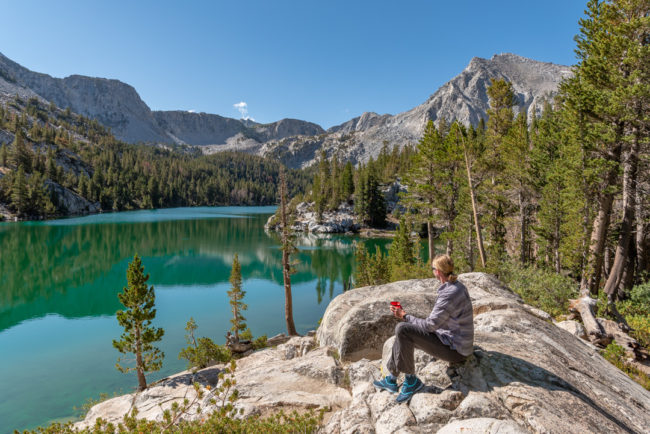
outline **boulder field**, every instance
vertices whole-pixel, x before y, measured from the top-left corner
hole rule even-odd
[[[650,393],[600,356],[596,348],[578,337],[579,330],[556,325],[547,314],[529,306],[491,275],[469,272],[458,277],[467,287],[473,302],[475,332],[474,353],[464,363],[450,365],[416,349],[416,371],[427,386],[407,404],[396,404],[394,395],[374,389],[370,382],[381,377],[392,343],[396,320],[389,314],[389,301],[399,300],[407,312],[422,317],[427,316],[435,302],[438,282],[433,279],[404,281],[349,290],[332,300],[315,335],[293,338],[274,347],[259,351],[237,361],[235,376],[239,397],[235,405],[246,415],[279,411],[327,408],[322,433],[617,433],[641,433],[650,431]],[[187,371],[159,381],[144,392],[117,397],[95,405],[77,427],[91,427],[97,417],[117,423],[131,408],[137,408],[139,417],[161,421],[163,411],[186,397],[191,405],[182,418],[199,418],[220,403],[211,403],[223,365],[216,365],[194,373]],[[196,397],[194,381],[206,392],[200,400]]]

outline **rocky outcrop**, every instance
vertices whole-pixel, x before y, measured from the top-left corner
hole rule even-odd
[[[325,133],[322,127],[314,123],[296,119],[287,119],[289,118],[268,124],[258,124],[252,127],[256,134],[259,141],[264,142],[283,139],[287,137],[298,136],[316,136]]]
[[[459,277],[467,285],[474,306],[475,352],[465,363],[450,366],[416,349],[416,372],[426,384],[425,392],[414,395],[408,406],[395,404],[393,395],[377,391],[368,386],[370,379],[380,377],[378,362],[364,358],[350,364],[350,369],[360,374],[351,375],[353,397],[349,407],[333,415],[324,432],[354,432],[358,426],[365,432],[534,432],[573,433],[645,432],[650,424],[650,393],[602,358],[593,346],[563,330],[526,305],[495,279],[485,274],[471,273]],[[343,359],[355,360],[361,352],[373,355],[383,350],[383,360],[387,360],[392,344],[392,336],[378,349],[375,340],[367,345],[368,330],[386,330],[378,325],[388,321],[388,300],[398,299],[408,312],[422,316],[423,304],[433,302],[437,285],[433,280],[399,282],[382,286],[351,290],[337,297],[329,306],[318,332],[319,341],[339,348]]]
[[[400,200],[400,195],[406,193],[407,189],[405,185],[401,184],[401,180],[397,179],[396,181],[381,188],[385,200],[387,212],[391,213],[397,208],[401,212],[405,212],[406,210],[403,206],[399,204]]]
[[[276,347],[257,352],[238,361],[235,376],[239,398],[236,402],[236,407],[245,416],[256,414],[264,415],[282,408],[286,410],[302,410],[328,407],[335,411],[347,406],[351,399],[348,391],[344,386],[344,369],[331,349],[317,348],[313,337],[298,337]],[[161,421],[165,410],[171,408],[173,402],[181,403],[186,397],[192,404],[183,418],[188,419],[198,418],[213,411],[222,402],[210,403],[212,399],[219,398],[215,394],[219,373],[223,371],[224,365],[216,365],[194,373],[186,371],[162,380],[151,386],[143,392],[116,397],[94,406],[83,421],[76,424],[76,428],[92,427],[98,416],[109,422],[120,422],[125,414],[135,407],[138,411],[138,417]],[[203,398],[198,399],[193,382],[198,382],[204,393]],[[203,411],[198,413],[199,406]]]
[[[474,353],[463,363],[450,365],[416,349],[416,372],[426,385],[408,404],[396,404],[394,395],[375,389],[371,383],[382,376],[382,362],[388,358],[392,345],[391,328],[396,324],[388,312],[388,301],[398,299],[409,313],[424,316],[435,301],[437,284],[433,279],[398,282],[387,285],[354,289],[339,295],[328,307],[315,340],[311,337],[292,338],[286,343],[260,351],[238,361],[236,377],[240,398],[235,405],[244,415],[261,414],[284,409],[330,408],[321,432],[328,433],[540,433],[643,433],[650,424],[650,393],[602,358],[594,347],[553,324],[548,316],[528,306],[492,276],[479,273],[470,273],[459,276],[468,288],[474,305],[475,341]],[[141,394],[118,397],[94,406],[78,427],[90,427],[98,416],[114,423],[133,407],[137,407],[139,416],[161,421],[163,410],[187,397],[192,406],[183,418],[198,418],[197,404],[207,412],[215,407],[210,402],[222,366],[214,366],[194,374],[186,372],[164,379]],[[202,400],[196,400],[192,381],[198,381],[206,394]]]
[[[302,202],[298,203],[292,213],[293,222],[291,230],[295,232],[318,234],[355,233],[359,232],[363,225],[358,220],[354,210],[354,204],[344,201],[339,204],[337,209],[323,212],[321,221],[319,220],[317,214],[314,202]],[[389,213],[397,209],[403,212],[405,211],[404,207],[399,204],[399,195],[407,190],[398,180],[390,184],[386,185],[381,188],[387,207]],[[279,231],[279,222],[276,216],[274,215],[269,217],[265,227],[266,230]],[[393,224],[389,223],[389,228],[393,228]]]
[[[291,231],[318,234],[348,233],[358,231],[361,225],[357,223],[354,211],[353,206],[345,202],[341,203],[337,210],[323,212],[322,221],[318,221],[314,203],[302,202],[296,206]],[[279,230],[279,222],[275,215],[270,217],[265,226],[266,230],[276,231]]]
[[[380,358],[382,345],[393,334],[397,321],[387,308],[390,301],[398,300],[409,313],[419,317],[426,317],[431,311],[435,302],[438,283],[437,279],[418,279],[356,289],[335,298],[329,305],[317,333],[319,343],[337,348],[342,359],[353,361],[365,358],[375,359]],[[524,309],[533,309],[523,303],[519,297],[506,288],[492,276],[480,273],[464,274],[463,281],[467,286],[473,301],[475,315],[492,310],[523,306]]]
[[[224,150],[245,150],[256,154],[265,142],[273,140],[279,140],[292,136],[310,136],[322,134],[324,130],[318,125],[305,121],[293,119],[283,119],[279,121],[267,124],[261,124],[253,122],[234,119],[212,114],[181,111],[153,111],[153,115],[159,127],[166,132],[169,138],[179,144],[185,144],[201,146],[209,146],[208,153]]]
[[[65,187],[48,179],[45,182],[45,187],[56,196],[60,206],[66,211],[66,215],[80,215],[100,212],[101,210],[100,202],[94,203],[90,202],[81,196]]]
[[[228,118],[213,114],[201,113],[196,113],[185,111],[154,111],[153,116],[159,126],[167,133],[168,137],[167,141],[173,141],[179,144],[188,144],[204,146],[207,145],[220,145],[226,143],[229,138],[243,132],[247,129],[241,122],[235,119]]]

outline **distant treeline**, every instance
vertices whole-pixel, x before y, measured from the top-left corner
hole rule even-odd
[[[72,191],[92,203],[99,203],[102,210],[121,210],[189,206],[247,205],[268,205],[277,203],[277,181],[281,163],[269,159],[231,151],[204,156],[192,148],[133,145],[118,141],[98,122],[56,107],[52,104],[45,106],[35,98],[24,101],[17,97],[8,104],[0,107],[0,129],[15,135],[12,143],[0,143],[0,203],[23,218],[56,216],[69,214],[62,200],[60,185]],[[289,191],[295,194],[303,191],[312,177],[303,171],[288,170]]]

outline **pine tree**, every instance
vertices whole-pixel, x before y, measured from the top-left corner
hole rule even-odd
[[[622,204],[623,210],[613,263],[603,290],[607,294],[610,309],[614,310],[614,301],[625,298],[641,270],[634,270],[636,262],[635,258],[638,254],[634,239],[636,228],[636,202],[639,181],[643,179],[639,174],[639,165],[643,151],[648,151],[648,133],[650,129],[650,120],[648,116],[650,95],[650,5],[647,0],[628,0],[608,2],[604,7],[605,25],[599,30],[599,34],[605,41],[597,41],[599,45],[603,42],[608,44],[598,49],[606,48],[605,55],[612,73],[611,105],[605,112],[605,117],[610,117],[623,124],[622,134],[616,139],[621,142],[622,152]]]
[[[619,230],[613,269],[609,271],[606,289],[610,301],[624,295],[625,282],[624,275],[635,275],[634,260],[627,266],[630,258],[636,255],[638,243],[631,241],[636,228],[635,215],[636,189],[639,184],[638,164],[648,129],[647,106],[650,79],[649,50],[647,24],[649,8],[646,0],[604,1],[590,0],[587,5],[586,18],[580,20],[580,34],[576,37],[578,62],[573,77],[564,82],[560,90],[563,112],[582,125],[579,138],[584,144],[586,167],[598,167],[595,201],[597,209],[593,222],[585,271],[581,284],[583,291],[595,295],[599,287],[605,249],[615,197],[622,192],[623,213],[621,221],[617,223]]]
[[[375,254],[370,254],[363,243],[358,243],[355,249],[355,269],[353,277],[355,287],[359,287],[384,284],[391,280],[389,258],[381,252],[379,246],[375,246]]]
[[[531,197],[531,186],[532,182],[530,178],[531,169],[530,164],[530,142],[526,112],[522,109],[503,141],[504,153],[503,151],[504,171],[506,188],[511,198],[511,208],[520,210],[518,214],[519,223],[518,227],[519,237],[519,260],[523,265],[529,262],[530,245]]]
[[[531,177],[534,181],[533,188],[538,203],[537,218],[537,223],[534,227],[534,232],[538,239],[538,254],[542,257],[538,259],[539,265],[550,265],[558,274],[561,270],[560,246],[563,239],[562,224],[565,219],[563,193],[565,188],[564,175],[566,168],[565,162],[561,157],[561,152],[562,143],[559,134],[558,115],[554,113],[550,104],[546,104],[541,117],[535,124],[532,130],[533,148],[531,152]]]
[[[345,165],[341,177],[341,193],[344,200],[349,200],[354,193],[354,189],[353,168],[352,164],[349,160]]]
[[[358,178],[358,183],[355,189],[355,213],[361,221],[372,227],[384,227],[386,223],[386,213],[387,213],[385,200],[383,195],[379,188],[375,165],[372,157],[367,165],[359,169]]]
[[[44,176],[39,172],[35,171],[30,176],[27,183],[28,201],[29,205],[28,205],[30,213],[39,214],[45,214],[45,210],[47,206],[47,202],[49,201],[49,194],[44,184]]]
[[[27,188],[27,183],[26,179],[25,172],[22,165],[19,167],[14,180],[11,197],[12,203],[18,214],[20,216],[24,215],[28,211],[29,207],[29,198]]]
[[[138,390],[143,391],[147,386],[145,372],[159,371],[165,354],[151,344],[161,340],[164,333],[164,329],[152,327],[151,322],[156,316],[154,287],[146,285],[150,275],[144,275],[144,268],[137,254],[127,268],[127,280],[128,284],[118,296],[125,309],[118,311],[116,315],[118,322],[124,329],[119,341],[113,339],[113,346],[122,354],[135,354],[135,367],[122,366],[123,359],[119,357],[115,367],[120,371],[126,373],[136,370],[138,380]]]
[[[380,190],[377,176],[374,170],[371,169],[368,174],[367,179],[367,185],[366,189],[368,200],[367,199],[368,209],[368,224],[373,227],[378,227],[380,228],[385,227],[387,211],[385,199],[383,194]]]
[[[241,266],[238,259],[238,255],[235,254],[233,261],[230,278],[231,289],[227,293],[229,297],[233,317],[230,321],[232,324],[231,330],[234,334],[236,342],[239,342],[239,333],[247,328],[242,312],[247,309],[247,305],[242,301],[245,295],[245,291],[242,290],[242,283]]]
[[[185,329],[187,333],[185,337],[188,346],[180,351],[178,358],[188,360],[188,369],[203,369],[213,362],[227,362],[231,360],[232,355],[226,346],[216,345],[210,338],[204,337],[196,338],[195,333],[198,328],[198,326],[192,317],[186,324]]]
[[[414,243],[410,238],[410,228],[404,217],[400,217],[399,226],[389,250],[389,258],[392,268],[395,269],[401,267],[408,267],[416,263],[416,247]]]
[[[408,188],[408,193],[404,196],[406,206],[417,211],[427,225],[429,236],[429,257],[434,258],[434,232],[433,227],[436,222],[446,228],[445,237],[447,244],[447,253],[451,255],[453,251],[454,225],[459,213],[458,201],[461,193],[461,187],[465,181],[462,171],[462,150],[456,134],[464,134],[459,124],[455,122],[448,128],[443,121],[443,129],[447,131],[446,137],[441,134],[432,121],[428,121],[425,132],[419,143],[410,168],[404,177],[404,181]]]
[[[417,152],[414,156],[412,164],[409,170],[405,175],[403,180],[408,192],[404,197],[405,207],[417,210],[427,226],[429,258],[432,259],[434,255],[434,240],[433,221],[436,209],[439,204],[436,180],[436,151],[441,148],[443,140],[433,122],[429,121],[425,128],[424,134],[417,146]]]
[[[498,268],[506,256],[506,226],[505,218],[509,211],[508,206],[508,200],[506,196],[506,184],[504,176],[504,141],[513,124],[514,119],[513,108],[516,102],[512,84],[502,79],[492,79],[487,92],[490,99],[490,107],[488,111],[488,118],[486,134],[486,150],[483,155],[482,165],[489,183],[484,184],[486,200],[485,206],[488,210],[486,227],[489,228],[490,239],[489,250],[489,260],[494,268]]]
[[[285,320],[287,327],[287,333],[290,337],[298,335],[295,326],[293,318],[293,309],[291,285],[291,279],[292,269],[290,256],[297,250],[291,241],[290,235],[289,220],[287,205],[287,193],[286,176],[283,168],[281,168],[279,177],[280,183],[279,189],[280,199],[280,216],[281,232],[282,254],[283,276],[285,295]]]
[[[8,153],[7,146],[3,143],[1,144],[0,145],[0,165],[3,166],[7,167],[8,157]]]
[[[20,128],[16,131],[13,145],[12,143],[13,153],[12,158],[13,162],[17,167],[22,165],[25,172],[30,173],[32,166],[32,157],[31,152],[28,148],[25,142],[24,134]]]
[[[58,177],[57,176],[57,171],[55,161],[55,155],[53,149],[50,147],[47,152],[46,161],[46,173],[50,180],[57,182]]]
[[[477,187],[481,180],[476,181],[476,176],[475,167],[482,157],[484,137],[484,122],[482,118],[479,123],[479,127],[475,129],[470,127],[469,137],[465,137],[458,129],[454,132],[457,143],[461,143],[467,181],[467,187],[472,210],[470,221],[470,226],[473,222],[473,230],[476,236],[476,242],[482,267],[486,268],[486,255],[483,241],[482,226],[479,214],[479,207],[477,195]],[[472,228],[470,228],[468,238],[468,263],[472,270],[474,265],[472,238]]]

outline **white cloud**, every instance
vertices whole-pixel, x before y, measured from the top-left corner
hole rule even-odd
[[[196,111],[194,110],[187,110],[188,113],[196,113]]]
[[[242,119],[254,121],[256,119],[254,119],[248,115],[248,106],[246,102],[242,101],[241,102],[234,104],[233,105],[234,108],[238,110],[240,114]]]

